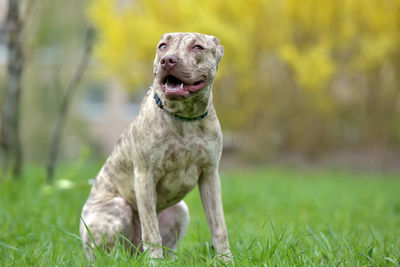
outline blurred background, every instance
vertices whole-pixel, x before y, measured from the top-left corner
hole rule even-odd
[[[215,105],[224,133],[223,166],[263,164],[325,165],[363,169],[400,170],[400,0],[283,0],[279,1],[267,0],[207,0],[203,1],[115,0],[80,1],[25,0],[19,2],[21,28],[19,40],[22,46],[23,72],[21,84],[19,127],[20,140],[24,162],[43,164],[48,161],[52,141],[61,110],[66,107],[60,140],[59,159],[63,162],[83,158],[104,159],[110,152],[118,137],[138,113],[140,102],[152,82],[152,65],[156,46],[161,35],[166,32],[200,32],[217,36],[225,50],[213,91]],[[7,102],[7,55],[10,29],[7,16],[8,0],[0,0],[0,110],[4,113]],[[4,148],[7,142],[3,133],[1,143]]]

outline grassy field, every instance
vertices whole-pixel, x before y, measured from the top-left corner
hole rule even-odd
[[[225,171],[221,173],[225,214],[230,236],[230,241],[236,266],[400,266],[400,180],[398,175],[373,174],[326,170],[297,170],[273,167]],[[53,187],[46,186],[40,168],[30,168],[22,181],[14,181],[7,179],[0,180],[0,266],[88,266],[79,240],[77,236],[80,211],[90,189],[86,179],[94,177],[101,164],[86,164],[82,166],[67,166]],[[179,248],[177,260],[153,261],[145,254],[133,259],[118,251],[110,255],[99,252],[93,266],[140,266],[158,263],[162,266],[217,266],[222,265],[213,256],[208,228],[200,202],[198,191],[194,191],[186,197],[191,213],[191,222],[188,232]]]

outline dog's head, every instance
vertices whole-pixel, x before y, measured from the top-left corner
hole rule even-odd
[[[154,62],[154,69],[155,81],[164,93],[167,99],[176,100],[187,99],[205,89],[210,87],[215,76],[219,62],[223,55],[223,47],[219,44],[219,40],[213,36],[196,33],[167,33],[162,36],[157,48],[156,56]]]

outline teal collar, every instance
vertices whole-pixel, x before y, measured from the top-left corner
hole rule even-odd
[[[208,115],[208,111],[201,115],[196,117],[187,117],[181,116],[171,112],[163,107],[163,105],[162,101],[156,92],[155,91],[154,98],[156,103],[158,107],[168,114],[176,119],[184,121],[193,121],[200,120],[204,118]]]

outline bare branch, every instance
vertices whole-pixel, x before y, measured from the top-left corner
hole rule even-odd
[[[65,95],[62,102],[51,141],[48,160],[47,165],[47,182],[52,183],[54,179],[54,174],[57,162],[58,155],[62,134],[65,124],[67,116],[73,97],[84,74],[87,68],[91,58],[94,36],[94,29],[91,27],[89,27],[86,32],[85,48],[82,57],[78,66],[72,78],[67,87]]]

